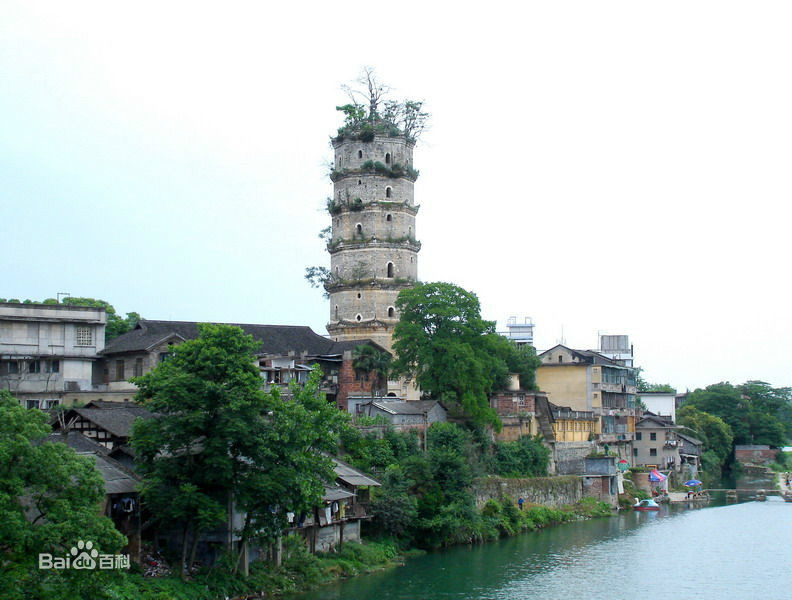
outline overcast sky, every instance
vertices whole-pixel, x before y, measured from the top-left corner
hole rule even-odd
[[[423,99],[434,118],[416,152],[420,280],[452,281],[478,293],[485,316],[504,326],[508,315],[533,316],[540,350],[564,339],[570,347],[596,348],[598,331],[629,334],[647,379],[691,388],[722,380],[764,379],[776,385],[792,385],[790,286],[792,177],[792,5],[788,2],[619,2],[423,3],[213,3],[211,9],[194,2],[6,2],[0,6],[0,297],[44,299],[61,292],[107,299],[122,312],[137,311],[147,318],[309,325],[324,335],[328,302],[303,279],[305,266],[330,264],[317,233],[330,222],[322,204],[332,190],[324,163],[332,157],[328,139],[342,120],[333,108],[345,100],[339,88],[370,64],[398,95]]]

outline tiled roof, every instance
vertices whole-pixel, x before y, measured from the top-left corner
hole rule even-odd
[[[409,415],[423,415],[429,412],[439,402],[435,401],[379,401],[372,404],[379,409],[392,414]]]
[[[75,413],[115,436],[128,438],[131,434],[132,425],[137,418],[150,418],[154,415],[149,411],[141,406],[132,406],[120,405],[120,408],[80,408],[72,409]]]
[[[384,351],[382,347],[369,340],[355,340],[336,342],[317,334],[308,326],[237,324],[230,324],[241,328],[245,333],[254,337],[260,344],[259,353],[271,355],[284,355],[291,351],[297,353],[306,352],[313,355],[339,354],[363,344],[371,344]],[[158,343],[176,336],[184,340],[196,339],[199,335],[198,322],[147,320],[143,319],[139,321],[135,329],[110,341],[103,352],[104,355],[147,350]]]
[[[56,432],[49,435],[45,440],[47,442],[56,442],[63,443],[80,453],[90,453],[107,454],[108,450],[105,447],[84,435],[76,431],[71,431],[67,432]]]
[[[376,480],[368,476],[362,472],[336,458],[332,458],[334,465],[334,469],[337,479],[351,486],[380,486],[381,484]]]
[[[85,456],[93,456],[96,462],[96,467],[104,481],[106,494],[123,494],[136,492],[140,478],[107,455],[107,449],[79,432],[71,431],[67,433],[54,433],[47,437],[46,441],[65,443],[79,454]]]

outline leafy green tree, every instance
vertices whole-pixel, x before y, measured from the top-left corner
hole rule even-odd
[[[720,418],[703,411],[691,405],[687,405],[680,408],[676,414],[677,424],[689,429],[695,437],[702,441],[704,451],[712,452],[719,467],[726,461],[732,450],[732,444],[734,437],[730,426]]]
[[[537,390],[535,374],[537,369],[541,364],[541,360],[537,357],[535,347],[528,345],[518,346],[515,342],[501,335],[490,333],[485,336],[490,353],[501,360],[496,364],[497,371],[493,388],[498,389],[507,387],[509,374],[518,374],[521,388],[527,390]]]
[[[641,374],[643,368],[637,368],[636,385],[638,392],[657,392],[676,393],[676,389],[669,384],[650,383],[644,380]]]
[[[104,483],[92,459],[77,455],[75,451],[63,444],[43,441],[51,431],[45,414],[37,410],[26,410],[6,391],[0,391],[0,596],[5,599],[45,597],[55,599],[90,598],[95,592],[93,573],[77,570],[41,570],[37,568],[38,553],[49,553],[55,556],[67,556],[70,549],[80,540],[91,541],[99,552],[116,553],[127,541],[114,527],[111,520],[101,515],[100,508],[105,496]]]
[[[410,487],[414,484],[407,477],[399,465],[393,464],[386,469],[381,488],[377,490],[371,502],[370,509],[374,524],[380,531],[398,538],[409,538],[413,528],[418,514],[417,507],[417,498],[410,493]]]
[[[199,338],[179,345],[170,359],[136,381],[140,388],[138,397],[159,417],[134,423],[132,442],[144,480],[144,496],[156,519],[163,524],[179,524],[182,529],[182,564],[188,566],[194,561],[195,548],[202,532],[223,522],[231,503],[246,515],[240,547],[255,536],[273,538],[285,525],[285,510],[303,510],[316,505],[323,492],[323,482],[333,480],[331,460],[321,452],[334,452],[337,447],[337,431],[346,424],[346,417],[327,402],[319,392],[320,372],[314,370],[304,388],[294,387],[288,402],[276,391],[267,395],[261,391],[261,378],[253,360],[257,343],[236,326],[201,324]],[[192,551],[187,552],[192,537]]]
[[[546,476],[549,462],[550,451],[541,441],[539,437],[523,436],[517,440],[510,442],[500,442],[495,445],[495,450],[492,462],[492,472],[505,477],[533,477]]]
[[[374,399],[376,391],[381,391],[386,384],[388,375],[390,370],[391,356],[389,353],[379,350],[368,344],[361,344],[353,349],[353,366],[355,370],[365,374],[366,378],[371,383],[371,398]]]
[[[778,417],[783,404],[779,394],[763,382],[749,382],[741,386],[734,386],[727,382],[722,382],[698,389],[691,393],[686,404],[719,417],[731,427],[734,437],[733,444],[766,444],[772,446],[782,446],[786,440],[786,429]]]
[[[500,426],[497,416],[489,404],[489,393],[503,381],[510,370],[505,358],[493,352],[493,346],[502,351],[504,344],[494,341],[494,323],[482,319],[479,300],[476,295],[452,284],[438,282],[418,285],[400,292],[397,302],[401,317],[394,331],[394,373],[414,377],[420,388],[432,397],[457,406],[474,422]]]

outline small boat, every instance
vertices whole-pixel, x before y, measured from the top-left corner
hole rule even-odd
[[[646,499],[638,501],[638,498],[635,498],[636,503],[632,506],[635,511],[660,511],[660,506],[652,499]]]

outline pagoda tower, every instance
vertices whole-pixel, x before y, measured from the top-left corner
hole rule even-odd
[[[378,127],[345,133],[333,139],[334,166],[330,176],[334,185],[333,197],[327,202],[332,221],[332,235],[327,247],[331,257],[331,272],[324,286],[330,297],[330,318],[327,329],[333,340],[370,339],[391,351],[393,330],[399,319],[396,300],[400,291],[414,284],[417,279],[417,256],[421,246],[416,239],[416,216],[418,209],[414,202],[414,183],[419,173],[413,168],[413,151],[415,142],[397,129],[381,132]]]

